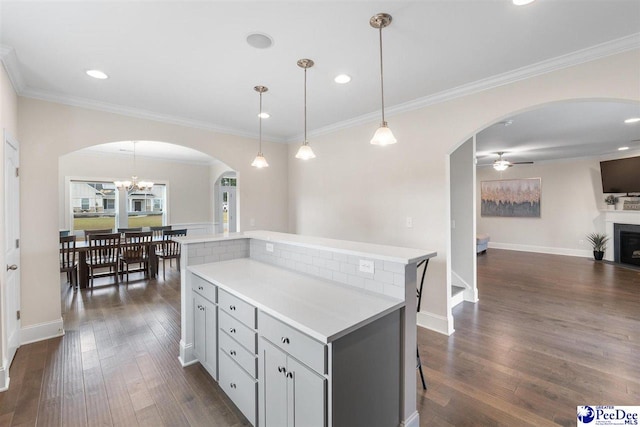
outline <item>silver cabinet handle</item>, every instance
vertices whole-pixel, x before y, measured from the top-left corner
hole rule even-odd
[[[230,305],[229,308],[231,311],[235,311],[236,310],[236,306],[234,305]]]
[[[282,343],[285,344],[289,344],[290,342],[289,338],[287,337],[282,337],[281,340]]]
[[[234,389],[238,388],[237,387],[235,383],[230,383],[230,387]]]
[[[286,368],[282,366],[278,366],[278,372],[283,373],[287,374],[286,373]]]
[[[230,353],[232,356],[236,356],[236,352],[235,350],[231,350]]]
[[[232,333],[236,333],[236,329],[234,328],[230,328],[229,332]]]
[[[11,264],[13,265],[7,265],[6,269],[7,271],[12,270],[17,270],[18,268],[19,267],[15,264]]]
[[[200,290],[203,290],[204,289],[203,286],[198,286],[199,291]]]
[[[293,378],[293,373],[291,372],[287,372],[285,376],[287,377],[285,378],[291,378],[289,379]]]

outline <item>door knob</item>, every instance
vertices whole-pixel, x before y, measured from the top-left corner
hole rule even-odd
[[[6,271],[13,270],[17,270],[18,268],[19,267],[15,264],[11,264],[13,265],[7,265],[6,269],[8,270]]]

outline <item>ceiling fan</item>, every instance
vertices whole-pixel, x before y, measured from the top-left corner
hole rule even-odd
[[[493,168],[498,171],[503,171],[514,165],[521,164],[531,164],[535,163],[531,161],[521,162],[511,162],[503,158],[504,152],[496,152],[498,153],[495,153],[499,155],[499,159],[495,160],[493,163]]]

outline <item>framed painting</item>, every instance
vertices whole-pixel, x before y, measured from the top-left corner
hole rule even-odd
[[[481,216],[486,217],[518,217],[539,218],[541,215],[541,178],[528,178],[526,179],[518,179],[483,181],[481,183]]]

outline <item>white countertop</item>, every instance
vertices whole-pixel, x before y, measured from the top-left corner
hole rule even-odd
[[[226,235],[222,234],[210,235],[201,235],[190,237],[176,238],[175,240],[184,244],[247,238],[269,241],[297,246],[341,253],[349,255],[364,257],[386,261],[408,264],[437,256],[437,252],[423,249],[417,249],[358,242],[340,240],[294,234],[265,231],[250,231],[246,232],[232,233]]]
[[[191,272],[248,302],[264,312],[291,325],[308,335],[324,343],[329,343],[403,306],[404,302],[397,299],[317,278],[297,273],[246,258],[187,267]]]

